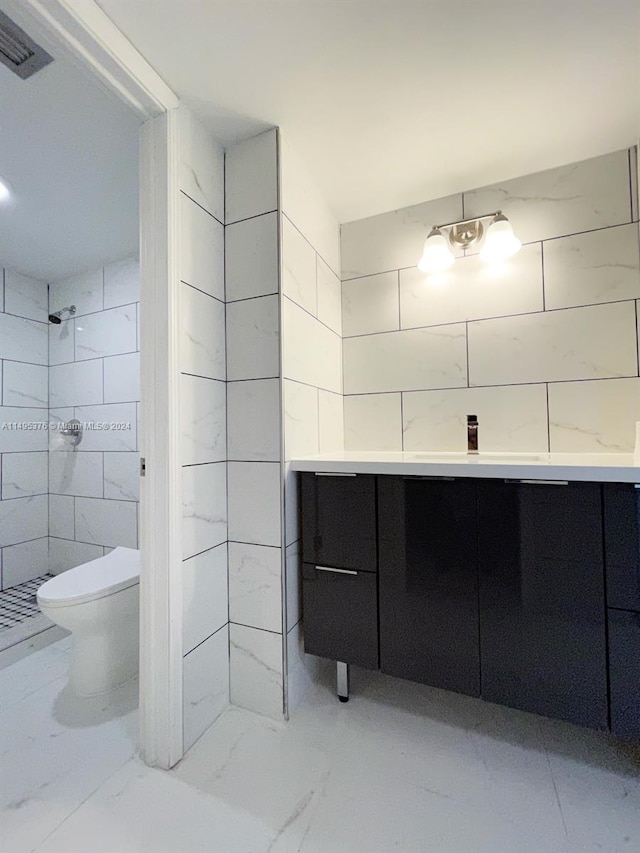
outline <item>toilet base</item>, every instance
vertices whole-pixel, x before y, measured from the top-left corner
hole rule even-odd
[[[137,623],[130,626],[120,625],[117,633],[101,634],[88,634],[74,635],[74,642],[72,648],[69,681],[71,687],[78,696],[87,697],[111,691],[136,676],[139,669],[139,632]]]

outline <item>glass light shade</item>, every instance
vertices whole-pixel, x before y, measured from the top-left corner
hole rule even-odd
[[[423,253],[418,265],[418,269],[422,272],[426,273],[443,271],[454,263],[455,258],[448,245],[447,240],[439,229],[433,228],[425,241]]]
[[[12,194],[8,184],[1,179],[0,180],[0,204],[8,202],[11,198]]]
[[[521,246],[521,241],[515,236],[511,225],[506,217],[502,214],[498,214],[491,223],[487,231],[483,246],[480,253],[482,258],[489,261],[500,261],[512,256],[520,250]]]

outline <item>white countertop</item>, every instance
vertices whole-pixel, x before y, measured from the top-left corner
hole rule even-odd
[[[468,455],[463,453],[351,451],[328,453],[294,459],[290,462],[292,470],[331,473],[358,473],[491,478],[640,483],[640,457],[632,454],[536,453],[494,453],[490,452]]]

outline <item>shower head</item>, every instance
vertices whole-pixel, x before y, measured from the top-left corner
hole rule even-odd
[[[70,306],[48,315],[50,316],[48,318],[50,323],[55,324],[61,324],[62,320],[61,315],[67,311],[71,317],[76,314],[76,308],[75,304]]]

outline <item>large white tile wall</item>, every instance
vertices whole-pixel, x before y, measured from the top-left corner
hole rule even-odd
[[[303,654],[303,627],[300,603],[300,557],[298,516],[297,475],[287,469],[289,461],[296,456],[343,449],[342,320],[340,270],[340,232],[338,224],[299,158],[281,134],[280,164],[282,193],[281,236],[282,423],[284,444],[285,562],[285,655],[287,675],[287,707],[291,713],[300,702],[320,662],[317,658]]]
[[[640,387],[638,351],[638,307],[640,303],[639,237],[635,150],[626,150],[341,226],[345,450],[466,450],[466,414],[479,415],[481,450],[528,451],[623,452],[633,449],[636,421],[640,419]],[[486,266],[476,252],[469,252],[443,274],[427,276],[415,269],[424,239],[433,224],[486,213],[502,208],[524,245],[520,253],[498,267]]]
[[[48,299],[47,284],[0,266],[0,588],[4,589],[46,573],[48,568],[48,485],[47,444],[48,376],[47,337]]]
[[[282,607],[282,535],[280,313],[280,283],[278,237],[278,137],[275,129],[235,145],[226,151],[226,219],[225,238],[226,264],[228,485],[229,535],[230,694],[232,703],[281,720],[284,706]]]
[[[182,483],[182,536],[183,560],[180,567],[182,595],[183,695],[183,749],[188,750],[229,703],[228,552],[227,507],[226,348],[224,260],[224,151],[185,107],[179,108],[180,175],[179,180],[179,275],[181,327],[180,350],[180,395]]]
[[[135,258],[116,261],[74,277],[51,283],[49,289],[49,312],[56,312],[71,305],[76,305],[76,313],[58,325],[50,324],[48,328],[49,360],[49,420],[53,426],[75,418],[83,425],[82,441],[75,449],[57,429],[50,430],[48,462],[49,496],[49,568],[56,574],[99,556],[116,546],[138,547],[139,458],[138,427],[140,393],[139,336],[139,263]]]

